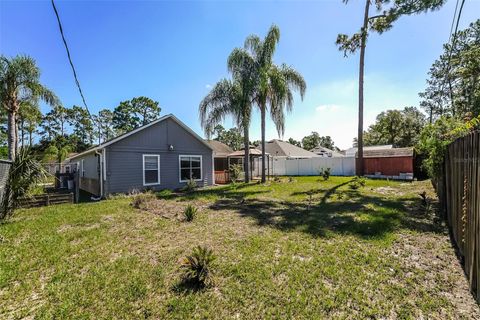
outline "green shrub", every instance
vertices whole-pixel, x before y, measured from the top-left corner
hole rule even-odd
[[[197,188],[197,184],[195,180],[192,178],[190,178],[187,182],[183,190],[186,192],[192,192]]]
[[[366,179],[363,177],[355,176],[349,183],[349,188],[353,190],[356,190],[360,188],[365,186],[366,184]]]
[[[320,177],[321,175],[325,181],[329,180],[329,178],[331,174],[331,168],[327,168],[325,169],[321,168],[319,172],[320,173]]]
[[[238,164],[232,164],[234,165],[230,165],[229,170],[230,179],[234,184],[239,180],[243,170],[242,166]]]
[[[45,181],[47,177],[47,172],[39,162],[35,158],[31,150],[25,148],[21,148],[11,165],[7,179],[5,189],[0,209],[0,220],[1,220],[12,214],[19,204],[20,198],[31,195],[32,192],[39,183]]]
[[[203,287],[210,284],[212,275],[211,266],[215,258],[213,251],[205,247],[199,246],[193,249],[192,254],[184,258],[182,262],[181,267],[183,270],[183,275],[184,281],[188,282],[197,286]]]
[[[185,220],[189,222],[192,221],[193,221],[197,214],[198,210],[196,207],[190,204],[184,209],[184,214]]]

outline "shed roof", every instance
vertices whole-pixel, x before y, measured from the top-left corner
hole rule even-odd
[[[227,156],[233,152],[234,152],[232,148],[231,148],[227,145],[219,141],[215,140],[205,140],[210,146],[213,150],[214,152],[214,156],[226,157]]]
[[[395,157],[412,157],[413,155],[413,148],[411,147],[407,147],[405,148],[397,148],[387,149],[379,150],[381,149],[373,150],[365,150],[364,153],[364,158],[374,158]]]
[[[288,157],[308,158],[315,157],[320,157],[316,154],[284,141],[276,139],[273,140],[266,142],[265,148],[266,152],[273,156]],[[258,147],[261,148],[261,145]]]

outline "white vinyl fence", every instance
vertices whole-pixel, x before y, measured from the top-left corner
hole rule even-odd
[[[321,157],[301,159],[277,157],[273,157],[270,163],[271,167],[270,169],[273,175],[301,176],[304,175],[318,175],[320,170],[322,169],[331,168],[331,175],[344,176],[351,176],[355,175],[355,157],[339,157],[337,158]]]

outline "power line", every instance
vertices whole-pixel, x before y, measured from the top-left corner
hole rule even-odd
[[[452,36],[453,27],[454,27],[457,14],[458,4],[459,4],[459,0],[457,0],[452,22],[451,26],[450,33],[448,41],[449,44]]]
[[[74,65],[72,61],[70,52],[65,38],[62,26],[58,12],[54,2],[54,0],[50,0],[57,19],[59,28],[61,35],[67,54],[70,65],[73,72],[74,78],[80,94],[84,105],[87,112],[91,120],[93,121],[92,116],[87,105],[83,92],[80,85]]]

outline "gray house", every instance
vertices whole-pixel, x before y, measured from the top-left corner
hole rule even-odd
[[[175,189],[183,187],[190,178],[194,179],[199,186],[213,185],[213,152],[211,147],[199,136],[173,115],[169,114],[159,119],[113,139],[74,156],[69,159],[70,163],[76,167],[80,176],[80,189],[87,191],[98,196],[104,196],[114,193],[123,193],[135,190],[152,189],[156,190],[167,189]]]

